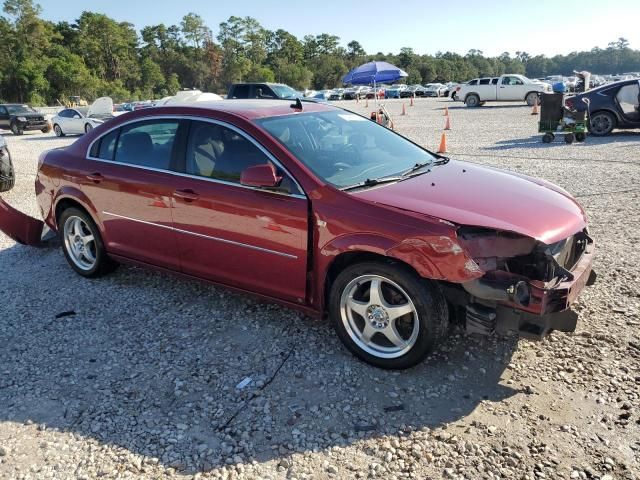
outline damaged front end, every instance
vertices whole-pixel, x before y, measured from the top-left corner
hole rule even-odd
[[[33,218],[17,210],[7,203],[0,196],[0,231],[19,243],[34,246],[42,246],[42,237],[44,226],[44,222]],[[0,192],[6,192],[12,189],[15,184],[15,173],[9,151],[4,140],[0,136]]]
[[[595,283],[596,275],[592,269],[594,244],[586,229],[560,241],[548,245],[534,239],[513,233],[474,227],[460,227],[457,233],[459,242],[484,273],[482,277],[459,284],[449,284],[446,290],[449,301],[464,320],[468,332],[487,334],[517,331],[522,336],[530,338],[541,338],[554,330],[569,332],[576,330],[577,314],[570,310],[570,306],[584,287]]]

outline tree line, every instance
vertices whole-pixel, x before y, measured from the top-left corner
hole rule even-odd
[[[627,40],[621,37],[606,48],[553,56],[531,56],[525,52],[504,53],[496,57],[485,56],[481,50],[472,49],[464,55],[450,52],[439,52],[434,55],[417,55],[412,48],[402,48],[398,54],[367,53],[358,41],[352,40],[344,48],[339,37],[326,33],[305,36],[301,39],[282,29],[272,31],[265,28],[254,18],[232,16],[220,24],[216,36],[197,13],[189,13],[176,25],[148,25],[138,32],[131,23],[117,21],[101,13],[84,11],[75,22],[52,22],[42,19],[40,6],[32,0],[5,0],[0,18],[0,102],[25,102],[38,105],[62,103],[71,96],[80,96],[89,100],[110,95],[117,102],[165,97],[183,88],[196,88],[206,91],[224,93],[231,83],[239,81],[265,81],[286,83],[297,89],[322,89],[340,86],[342,76],[352,68],[370,60],[388,61],[406,70],[409,75],[407,83],[463,81],[479,76],[495,76],[505,73],[521,73],[533,78],[554,74],[570,75],[573,70],[588,70],[594,73],[619,73],[640,70],[640,51],[631,49]]]

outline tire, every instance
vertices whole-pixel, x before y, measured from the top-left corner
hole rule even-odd
[[[554,139],[555,138],[554,134],[548,132],[544,134],[542,138],[543,143],[551,143]]]
[[[577,132],[575,135],[575,137],[576,141],[580,142],[584,142],[586,139],[586,133],[582,132]]]
[[[10,126],[11,131],[15,136],[23,135],[24,132],[22,128],[15,122],[12,122]]]
[[[602,112],[597,112],[590,116],[588,124],[588,128],[591,135],[596,136],[605,136],[611,133],[616,126],[617,122],[615,117],[612,113],[605,111],[600,111]]]
[[[570,144],[572,144],[575,140],[575,136],[573,133],[569,133],[564,135],[564,139],[565,143]]]
[[[386,369],[404,369],[412,367],[421,362],[444,338],[448,329],[448,310],[446,301],[437,283],[422,279],[409,268],[396,264],[377,262],[366,262],[349,266],[340,273],[331,286],[329,311],[332,324],[338,336],[349,351],[362,360],[374,366]],[[370,297],[372,287],[376,289],[378,299]]]
[[[108,257],[98,228],[90,216],[84,211],[74,207],[70,207],[64,210],[58,219],[59,233],[64,254],[69,264],[76,273],[87,278],[96,278],[110,273],[117,267],[117,263]],[[84,240],[91,236],[93,240]]]
[[[526,95],[525,100],[528,106],[532,106],[535,104],[536,98],[538,102],[538,106],[540,103],[540,95],[536,92],[531,92]]]
[[[61,128],[58,124],[55,124],[53,128],[54,131],[56,136],[59,137],[64,137],[65,135]]]
[[[86,125],[85,123],[85,129],[84,127],[85,133],[85,134],[90,132],[93,128],[93,126],[91,124],[87,123]]]
[[[12,163],[10,155],[3,155],[0,159],[0,192],[6,192],[11,190],[15,185],[15,172]]]
[[[469,94],[465,99],[465,105],[472,108],[477,107],[480,105],[480,100],[478,95],[476,94]]]

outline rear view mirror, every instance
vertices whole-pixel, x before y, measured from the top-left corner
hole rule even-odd
[[[264,164],[256,165],[247,168],[241,172],[240,182],[242,185],[263,188],[277,188],[282,180],[282,177],[277,175],[274,166],[268,163]]]

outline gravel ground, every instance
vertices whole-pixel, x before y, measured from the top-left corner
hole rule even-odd
[[[0,233],[0,479],[167,478],[325,479],[359,478],[562,479],[640,479],[640,254],[637,247],[640,242],[640,135],[636,132],[620,132],[604,139],[589,139],[583,144],[542,144],[529,108],[515,104],[490,105],[474,110],[440,99],[420,99],[400,117],[401,101],[386,102],[400,132],[431,149],[437,147],[444,122],[442,108],[448,104],[453,128],[447,136],[451,157],[507,168],[547,179],[575,194],[586,207],[598,248],[596,264],[598,283],[584,292],[575,307],[581,316],[575,334],[555,333],[543,342],[493,337],[473,337],[456,330],[446,344],[421,365],[406,372],[388,372],[369,367],[348,355],[326,323],[208,285],[127,266],[106,278],[90,282],[74,274],[57,248],[37,249],[17,245]],[[74,140],[38,134],[6,137],[19,173],[16,189],[5,197],[19,209],[37,215],[32,186],[38,155],[46,149],[67,145]],[[343,106],[368,114],[362,103],[344,102]],[[245,378],[252,379],[245,388],[235,388]]]

